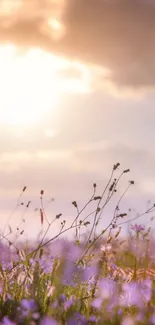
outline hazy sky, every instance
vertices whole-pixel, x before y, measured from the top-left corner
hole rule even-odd
[[[64,213],[64,219],[70,220],[76,214],[71,202],[76,199],[81,207],[91,194],[93,181],[99,185],[98,195],[105,186],[111,171],[113,164],[119,161],[122,169],[131,168],[131,173],[126,175],[120,185],[120,190],[118,194],[122,193],[130,180],[135,179],[135,185],[129,192],[121,206],[123,211],[132,208],[139,212],[144,211],[147,207],[147,202],[150,198],[154,203],[155,177],[155,33],[155,6],[152,0],[67,0],[61,1],[55,0],[1,0],[0,5],[0,168],[1,175],[0,190],[0,211],[1,223],[4,227],[5,221],[16,204],[17,199],[24,185],[28,187],[24,195],[24,201],[32,200],[32,204],[26,218],[26,233],[30,236],[35,235],[40,228],[40,216],[33,210],[39,206],[40,189],[45,189],[45,205],[53,196],[56,200],[47,206],[49,218],[60,212]],[[23,208],[13,215],[10,223],[14,228],[19,224]],[[113,203],[104,218],[108,221],[115,205]],[[147,215],[141,222],[150,223]],[[136,216],[133,210],[131,217]],[[57,232],[57,227],[52,230]]]

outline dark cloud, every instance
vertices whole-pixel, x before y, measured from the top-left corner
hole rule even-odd
[[[155,66],[154,62],[155,46],[155,5],[149,2],[138,0],[122,0],[106,1],[100,0],[96,1],[92,0],[68,0],[68,5],[64,17],[64,21],[67,29],[66,40],[68,51],[72,54],[74,53],[87,61],[107,67],[112,71],[112,80],[121,85],[132,86],[152,86],[155,82]]]
[[[44,2],[44,6],[40,7],[40,2],[36,1],[31,11],[25,10],[24,14],[17,15],[10,25],[5,24],[5,17],[1,20],[0,33],[0,37],[1,41],[13,41],[28,46],[37,45],[61,55],[71,58],[75,58],[88,63],[97,64],[103,67],[107,67],[111,72],[111,80],[120,86],[147,87],[154,87],[155,83],[155,64],[154,60],[155,52],[155,6],[153,1],[131,0],[95,0],[66,0],[66,5],[62,17],[66,33],[60,40],[55,41],[42,27],[45,24],[48,17],[47,12],[51,15],[54,10],[54,8],[50,1]]]

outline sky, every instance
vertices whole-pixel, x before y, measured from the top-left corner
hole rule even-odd
[[[14,232],[24,217],[25,223],[20,225],[20,230],[25,229],[24,238],[34,238],[41,228],[39,211],[34,209],[40,208],[40,190],[44,189],[44,204],[50,221],[57,213],[63,213],[62,218],[70,222],[76,214],[71,202],[76,199],[81,209],[91,195],[93,182],[97,182],[97,192],[99,196],[108,181],[113,165],[118,161],[121,165],[117,175],[124,169],[129,168],[131,174],[126,174],[121,182],[116,196],[103,216],[100,227],[103,229],[112,216],[115,205],[128,184],[129,179],[135,181],[134,187],[130,188],[120,206],[123,212],[131,211],[128,219],[148,209],[149,199],[154,204],[155,176],[155,152],[154,148],[155,130],[155,33],[155,5],[153,0],[34,0],[0,0],[0,173],[1,177],[0,188],[0,212],[1,228],[3,229],[8,219]],[[10,214],[14,209],[24,186],[28,186],[20,202],[31,202],[29,210],[25,212],[25,206],[19,206],[12,216]],[[151,218],[147,215],[138,221],[148,225]],[[60,228],[60,221],[51,229],[55,235]],[[128,230],[128,224],[122,228],[125,234]]]

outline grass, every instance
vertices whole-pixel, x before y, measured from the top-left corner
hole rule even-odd
[[[84,207],[80,209],[76,201],[71,202],[77,214],[70,225],[66,225],[66,221],[62,219],[62,214],[57,214],[53,220],[49,221],[44,208],[44,190],[40,191],[40,224],[46,223],[47,227],[39,242],[31,244],[17,242],[9,239],[12,232],[10,224],[13,214],[10,215],[1,234],[0,257],[0,320],[1,324],[9,325],[14,324],[49,325],[64,324],[68,325],[89,324],[121,325],[150,324],[155,324],[155,255],[154,251],[155,241],[151,234],[151,229],[139,224],[135,224],[135,220],[146,214],[152,213],[155,209],[154,204],[143,213],[131,219],[132,223],[128,238],[121,239],[121,232],[123,224],[129,222],[127,212],[120,212],[120,204],[124,196],[130,187],[134,185],[134,181],[130,181],[118,201],[108,225],[103,229],[99,228],[104,209],[116,192],[120,180],[124,174],[129,173],[129,169],[124,170],[116,179],[115,174],[121,164],[117,163],[113,167],[108,183],[101,194],[97,194],[97,184],[93,184],[92,196],[88,200]],[[60,222],[60,231],[53,238],[47,238],[50,227],[55,222]],[[26,189],[25,185],[13,212],[14,214],[20,204],[24,204],[21,199]],[[74,230],[76,236],[71,240],[63,239],[64,235]],[[92,212],[87,215],[86,208],[92,203],[96,205]],[[4,233],[9,226],[9,234]],[[30,200],[25,208],[29,208]],[[84,228],[84,235],[80,234]],[[154,221],[152,216],[150,222]]]

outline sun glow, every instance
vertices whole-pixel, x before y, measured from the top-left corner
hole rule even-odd
[[[0,124],[25,125],[35,124],[42,120],[47,113],[56,111],[57,104],[61,96],[59,95],[63,92],[67,93],[70,92],[84,92],[88,90],[88,83],[86,79],[86,72],[84,68],[80,66],[78,68],[83,72],[83,80],[72,79],[67,83],[63,76],[60,80],[58,76],[58,71],[70,69],[70,62],[47,53],[38,48],[29,50],[25,54],[21,54],[14,45],[0,46]]]
[[[48,21],[48,25],[55,30],[60,31],[62,27],[61,24],[57,19],[53,18],[54,19],[49,19]]]

